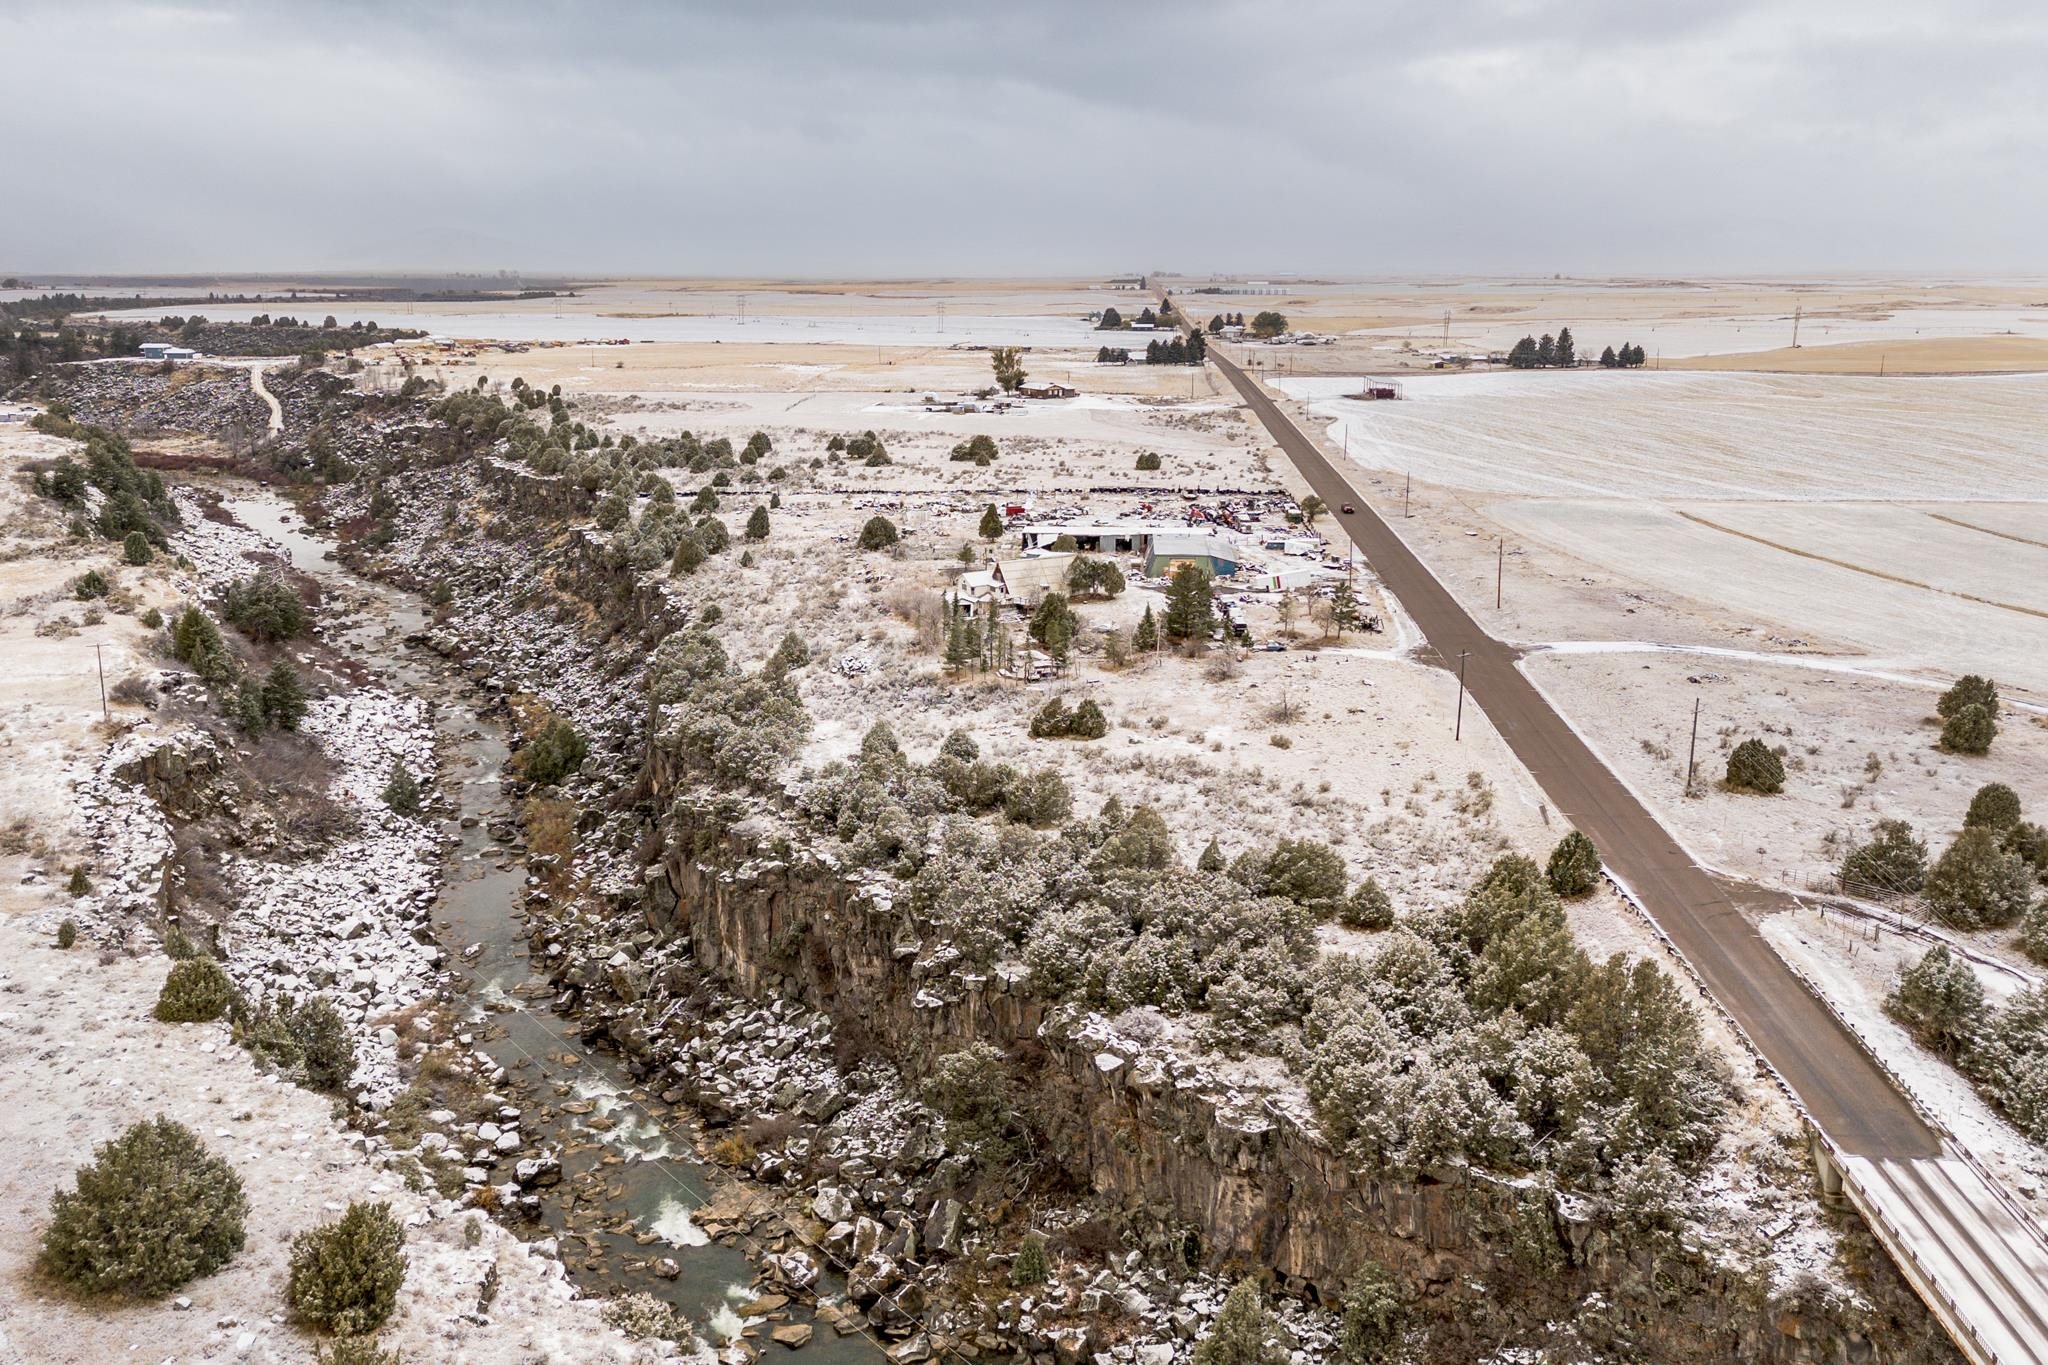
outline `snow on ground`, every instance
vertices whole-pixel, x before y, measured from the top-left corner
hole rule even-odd
[[[174,488],[171,496],[184,522],[173,537],[174,548],[192,562],[202,583],[209,591],[218,591],[256,571],[250,555],[276,555],[277,547],[260,534],[248,528],[208,519],[200,499],[185,487]]]
[[[338,1215],[350,1200],[386,1200],[407,1226],[408,1273],[397,1314],[380,1339],[410,1360],[517,1365],[536,1359],[627,1362],[639,1348],[600,1323],[598,1302],[577,1302],[559,1264],[483,1216],[414,1193],[366,1152],[363,1138],[331,1123],[329,1100],[260,1072],[223,1025],[165,1025],[150,1016],[168,964],[160,955],[114,956],[103,966],[86,942],[66,953],[55,948],[48,913],[26,915],[41,899],[6,887],[0,905],[0,1049],[16,1062],[0,1069],[0,1139],[10,1156],[0,1174],[0,1209],[15,1231],[0,1248],[0,1358],[49,1365],[93,1365],[119,1359],[309,1364],[313,1339],[282,1322],[289,1237]],[[162,1114],[184,1123],[237,1169],[250,1202],[245,1249],[223,1271],[177,1291],[191,1303],[80,1303],[25,1287],[51,1194],[102,1144],[132,1124]],[[496,1297],[480,1311],[479,1293],[495,1271]]]
[[[373,689],[316,700],[301,725],[336,761],[332,795],[359,816],[362,828],[306,861],[284,865],[245,857],[229,857],[224,864],[242,899],[225,935],[228,972],[251,997],[324,995],[342,1011],[355,1032],[359,1067],[352,1084],[379,1104],[397,1092],[395,1034],[374,1022],[416,1002],[431,990],[443,952],[413,937],[437,897],[441,873],[438,837],[426,822],[389,811],[380,795],[398,765],[405,767],[424,788],[432,783],[435,735],[424,703]]]
[[[1366,467],[1413,474],[1418,480],[1490,493],[1521,495],[1838,501],[1883,498],[1943,501],[1960,496],[2014,500],[2048,498],[2044,440],[2034,416],[2048,399],[2048,375],[1872,378],[1587,371],[1556,373],[1516,372],[1423,377],[1404,381],[1401,401],[1352,401],[1340,395],[1358,392],[1357,379],[1279,378],[1273,383],[1325,424],[1330,443]]]

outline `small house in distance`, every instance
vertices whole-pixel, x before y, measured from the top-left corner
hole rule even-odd
[[[1072,398],[1078,396],[1078,390],[1055,380],[1045,379],[1027,380],[1018,387],[1019,396],[1030,399]]]

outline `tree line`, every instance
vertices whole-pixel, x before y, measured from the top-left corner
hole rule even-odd
[[[1506,363],[1513,368],[1572,368],[1580,363],[1575,339],[1568,327],[1561,328],[1556,336],[1546,333],[1539,338],[1525,335],[1509,351]],[[1630,342],[1617,350],[1611,346],[1604,348],[1597,363],[1604,368],[1635,368],[1644,364],[1646,357],[1643,348]]]

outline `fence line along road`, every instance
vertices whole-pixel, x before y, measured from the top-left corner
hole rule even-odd
[[[1697,865],[1519,669],[1520,650],[1489,635],[1310,438],[1242,367],[1213,346],[1207,353],[1423,632],[1427,656],[1442,666],[1468,655],[1466,689],[1560,812],[1593,842],[1721,1007],[1785,1081],[1834,1155],[1858,1208],[1881,1215],[1868,1220],[1967,1357],[1983,1365],[2048,1361],[2048,1255],[2037,1229],[2016,1221],[1979,1172],[1959,1162],[1887,1072],[1801,983],[1755,927],[1755,913],[1794,908],[1791,896],[1709,873]]]

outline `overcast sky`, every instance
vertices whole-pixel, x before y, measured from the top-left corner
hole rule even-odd
[[[0,12],[0,78],[9,124],[0,175],[0,271],[271,270],[396,267],[809,276],[1088,273],[1140,268],[1351,273],[1907,270],[2036,273],[2048,235],[2048,7],[2034,3],[1593,0],[1402,4],[1308,0],[1088,0],[1050,4],[899,0],[564,3],[343,0],[168,5],[8,0]]]

